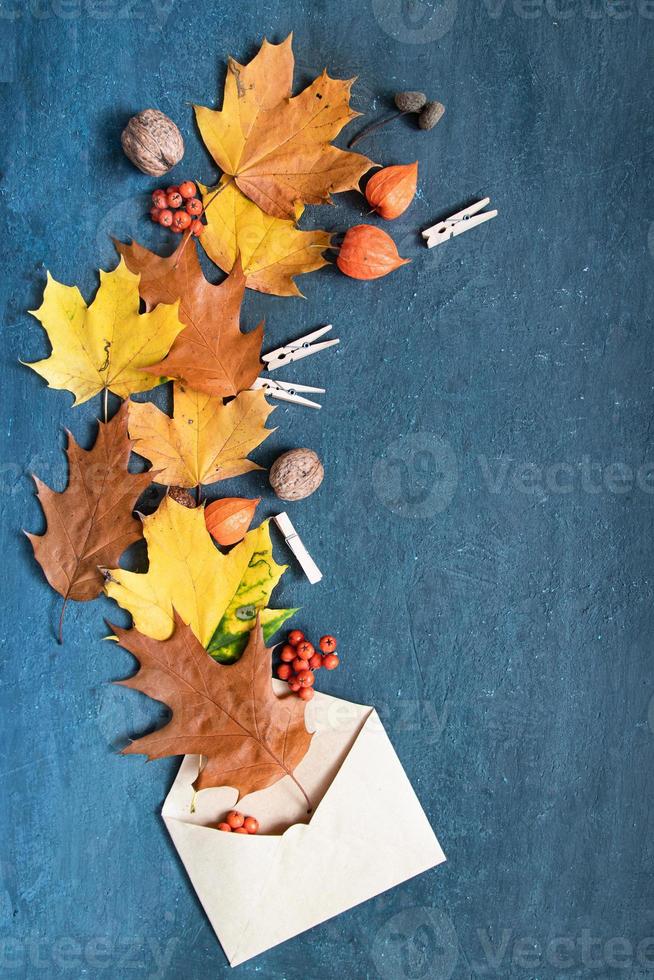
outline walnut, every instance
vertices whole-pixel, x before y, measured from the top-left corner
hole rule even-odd
[[[290,501],[303,499],[311,495],[321,485],[324,475],[324,469],[316,453],[312,450],[305,448],[298,448],[284,453],[276,459],[270,470],[269,481],[277,496],[281,499]]]
[[[133,164],[144,173],[154,176],[160,176],[166,173],[181,160],[184,154],[184,144],[182,136],[176,124],[163,113],[155,109],[146,109],[131,118],[121,135],[121,141],[124,152]]]

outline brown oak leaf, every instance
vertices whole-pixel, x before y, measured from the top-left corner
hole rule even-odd
[[[312,737],[305,725],[305,702],[293,695],[277,697],[272,688],[271,649],[266,649],[259,617],[241,659],[235,664],[223,665],[212,659],[176,611],[174,633],[167,640],[155,640],[134,629],[126,630],[111,626],[120,644],[138,659],[141,667],[135,676],[116,683],[142,692],[172,709],[172,719],[162,728],[136,740],[122,751],[127,754],[144,754],[153,759],[184,754],[202,755],[207,759],[193,786],[197,790],[227,785],[236,789],[240,797],[267,787],[288,775],[306,796],[293,774],[308,750]]]
[[[141,275],[139,290],[149,312],[158,305],[180,301],[178,315],[185,328],[177,337],[167,357],[162,361],[143,369],[149,373],[168,377],[185,382],[192,389],[217,397],[229,397],[249,388],[262,369],[260,354],[263,337],[263,322],[246,334],[240,331],[240,314],[246,283],[240,262],[236,263],[227,279],[218,285],[209,283],[202,272],[195,241],[185,236],[176,251],[168,257],[159,256],[135,242],[129,245],[116,241],[115,245],[131,271]]]
[[[42,536],[25,532],[32,544],[35,557],[41,566],[49,583],[64,599],[59,626],[59,643],[62,639],[63,614],[68,600],[88,601],[98,597],[105,584],[99,566],[115,567],[124,550],[142,535],[141,523],[132,513],[138,498],[157,475],[155,470],[139,474],[129,473],[127,469],[132,443],[128,436],[128,403],[124,402],[117,414],[107,423],[100,422],[97,438],[92,449],[87,451],[80,447],[71,433],[67,432],[68,440],[69,482],[64,492],[55,492],[34,475],[40,502],[47,520],[47,530]]]

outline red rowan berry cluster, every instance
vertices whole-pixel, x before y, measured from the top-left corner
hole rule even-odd
[[[259,828],[259,823],[257,819],[252,816],[245,816],[241,813],[237,811],[230,811],[226,816],[225,821],[221,822],[217,825],[219,830],[226,832],[232,832],[252,835],[257,833]]]
[[[320,653],[300,630],[294,630],[289,633],[287,642],[282,648],[280,655],[281,664],[277,667],[277,676],[282,680],[287,681],[290,689],[302,699],[308,701],[314,697],[314,672],[322,667],[328,670],[332,670],[339,666],[339,657],[335,652],[337,645],[336,639],[330,635],[322,636],[319,642]]]
[[[150,211],[150,216],[153,222],[157,223],[178,233],[182,233],[190,228],[194,236],[200,236],[205,228],[200,218],[203,212],[203,205],[197,194],[197,189],[194,182],[187,180],[178,185],[170,186],[165,190],[161,189],[155,190],[152,195],[153,206]]]

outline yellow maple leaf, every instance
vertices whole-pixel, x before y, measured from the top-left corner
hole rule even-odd
[[[206,207],[205,215],[207,223],[199,241],[211,260],[226,272],[230,273],[239,255],[248,288],[281,296],[302,296],[294,281],[293,276],[316,270],[328,264],[322,252],[330,245],[331,235],[323,230],[303,231],[298,229],[294,221],[275,217],[266,213],[241,193],[230,177],[223,177],[218,188],[206,188],[199,184]],[[303,207],[297,206],[297,219],[302,215]]]
[[[279,566],[273,559],[268,522],[251,531],[226,555],[216,548],[205,525],[204,508],[188,509],[166,496],[155,513],[143,519],[143,533],[147,543],[149,565],[147,573],[137,573],[118,569],[104,570],[106,593],[131,613],[136,628],[148,636],[161,640],[170,637],[174,627],[173,606],[206,649],[225,615],[236,604],[239,608],[230,616],[245,635],[252,627],[258,611],[265,607],[274,588],[287,566]],[[279,610],[266,610],[263,621],[279,616]],[[220,648],[214,644],[213,654],[219,656]]]
[[[356,188],[361,177],[376,164],[363,155],[342,150],[330,145],[343,127],[358,115],[349,105],[350,90],[354,80],[332,80],[325,71],[297,96],[290,97],[294,63],[290,36],[279,46],[265,41],[256,57],[246,66],[229,59],[222,111],[195,106],[196,119],[204,142],[220,168],[234,179],[240,190],[263,210],[276,217],[294,219],[297,205],[330,203],[332,193]]]
[[[247,458],[247,454],[264,441],[274,430],[265,428],[265,422],[274,408],[267,403],[263,390],[242,391],[227,406],[219,399],[174,383],[174,417],[170,418],[153,404],[132,402],[129,407],[129,430],[135,452],[149,460],[157,471],[157,482],[189,488],[211,483],[263,468]]]
[[[178,302],[169,305],[161,304],[149,313],[139,314],[139,276],[131,273],[122,259],[117,268],[110,272],[100,271],[100,286],[91,305],[87,306],[77,287],[67,286],[54,280],[49,273],[41,307],[32,313],[43,325],[52,346],[52,353],[48,358],[27,365],[45,378],[51,388],[67,389],[75,395],[75,406],[83,403],[105,388],[124,399],[132,393],[151,389],[166,379],[150,376],[139,369],[156,363],[164,357],[183,326],[178,317]]]
[[[218,112],[198,106],[194,107],[198,121],[202,119],[201,133],[209,148],[214,145],[218,148],[225,166],[219,165],[227,173],[234,173],[238,168],[247,140],[260,113],[270,110],[283,100],[291,97],[294,65],[291,33],[280,45],[270,44],[265,38],[258,53],[246,66],[241,65],[232,58],[228,58],[228,69],[225,80],[222,112]]]

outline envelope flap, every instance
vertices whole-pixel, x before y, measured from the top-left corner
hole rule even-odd
[[[198,896],[227,956],[231,960],[235,954],[242,938],[242,933],[250,915],[256,914],[263,886],[271,877],[280,843],[280,837],[249,837],[224,833],[216,829],[193,824],[171,817],[164,816],[165,823]],[[234,909],[239,911],[238,915],[233,914]]]
[[[294,934],[323,921],[445,860],[444,855],[375,710],[368,717],[347,756],[308,826],[292,829],[282,836],[265,888],[258,897],[258,911],[243,930],[236,956],[230,959],[233,966],[278,942],[279,924],[270,913],[271,907],[283,908],[286,920],[294,924]]]

